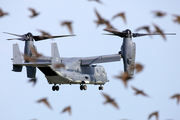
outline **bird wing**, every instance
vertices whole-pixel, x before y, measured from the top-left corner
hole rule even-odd
[[[136,92],[140,91],[138,89],[132,86],[131,86],[133,90],[135,90]]]
[[[41,103],[42,102],[46,105],[51,109],[52,109],[52,108],[49,103],[48,104],[47,98],[43,98],[39,100],[36,102]]]
[[[67,26],[71,34],[73,34],[72,29],[71,23],[70,23],[68,24],[67,25]]]
[[[68,112],[71,116],[71,107],[69,106],[65,108],[62,110],[62,113],[66,112],[67,110]]]
[[[34,14],[32,15],[36,14],[36,13],[35,9],[31,8],[28,9]]]
[[[98,18],[98,20],[103,20],[100,15],[95,8],[95,12]]]
[[[113,102],[109,102],[118,109],[119,109],[119,108],[116,102],[115,101],[111,101]]]
[[[107,100],[111,99],[107,94],[103,93],[102,94]]]

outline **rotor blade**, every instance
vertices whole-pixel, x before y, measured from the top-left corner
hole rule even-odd
[[[56,38],[61,37],[76,36],[74,35],[62,35],[60,36],[33,36],[34,40],[37,41],[48,39]]]
[[[13,38],[9,39],[6,40],[19,40],[24,41],[23,38]]]
[[[113,35],[115,35],[121,37],[125,37],[126,35],[126,33],[121,32],[113,30],[105,29],[103,30],[114,34]],[[113,34],[109,34],[111,35]]]
[[[162,35],[158,33],[149,34],[145,34],[137,33],[133,33],[133,37],[139,37],[149,35]],[[166,34],[162,34],[165,35],[176,35],[176,33],[164,33]]]
[[[105,35],[115,35],[113,34],[102,34]]]
[[[12,34],[14,33],[2,32],[4,33],[16,36],[21,37],[22,37],[22,35]]]

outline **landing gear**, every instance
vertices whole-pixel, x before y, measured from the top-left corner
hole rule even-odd
[[[80,85],[80,90],[87,90],[87,86],[85,85]]]
[[[85,84],[84,86],[85,82],[83,80],[80,85],[80,90],[87,90],[87,86]]]
[[[59,90],[59,86],[55,85],[53,87],[52,85],[52,90],[55,91],[55,90],[58,91]]]
[[[103,86],[101,84],[99,87],[99,90],[103,90]]]

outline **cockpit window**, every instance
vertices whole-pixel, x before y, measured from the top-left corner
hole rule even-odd
[[[102,73],[105,73],[105,69],[102,67],[100,67]]]
[[[96,70],[97,74],[99,74],[99,71],[97,67]]]

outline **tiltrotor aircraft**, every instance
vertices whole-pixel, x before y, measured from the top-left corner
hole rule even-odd
[[[10,33],[6,33],[9,34],[14,35],[19,37],[21,38],[14,38],[17,40],[25,41],[24,54],[24,56],[28,57],[33,59],[35,61],[31,61],[26,59],[23,60],[22,57],[18,44],[13,44],[13,59],[12,57],[13,65],[13,70],[11,71],[17,72],[21,72],[23,66],[26,66],[27,76],[29,78],[35,78],[36,76],[36,68],[38,68],[45,76],[49,84],[54,84],[51,90],[56,91],[60,90],[58,85],[65,84],[80,84],[80,90],[84,90],[88,89],[86,84],[90,84],[99,85],[99,90],[103,90],[103,85],[107,82],[109,82],[108,78],[107,80],[107,75],[103,66],[95,64],[100,63],[119,61],[123,58],[124,67],[124,71],[125,73],[126,71],[131,78],[134,74],[135,57],[136,51],[136,46],[134,42],[132,42],[132,37],[138,37],[147,35],[151,35],[149,34],[145,34],[133,33],[128,29],[124,31],[120,32],[118,31],[105,29],[105,31],[107,31],[111,33],[106,35],[115,35],[123,38],[123,42],[121,47],[121,51],[120,51],[116,54],[99,56],[91,57],[78,57],[68,58],[60,57],[58,49],[57,43],[51,43],[51,57],[47,57],[43,56],[38,57],[33,53],[31,48],[35,48],[34,44],[34,40],[38,41],[51,38],[64,37],[71,36],[73,35],[53,36],[34,36],[30,33],[25,34],[23,35],[19,35]],[[64,67],[56,67],[59,65],[64,65]],[[158,34],[150,34],[153,35],[160,35]],[[11,40],[13,39],[9,39],[7,40]]]

